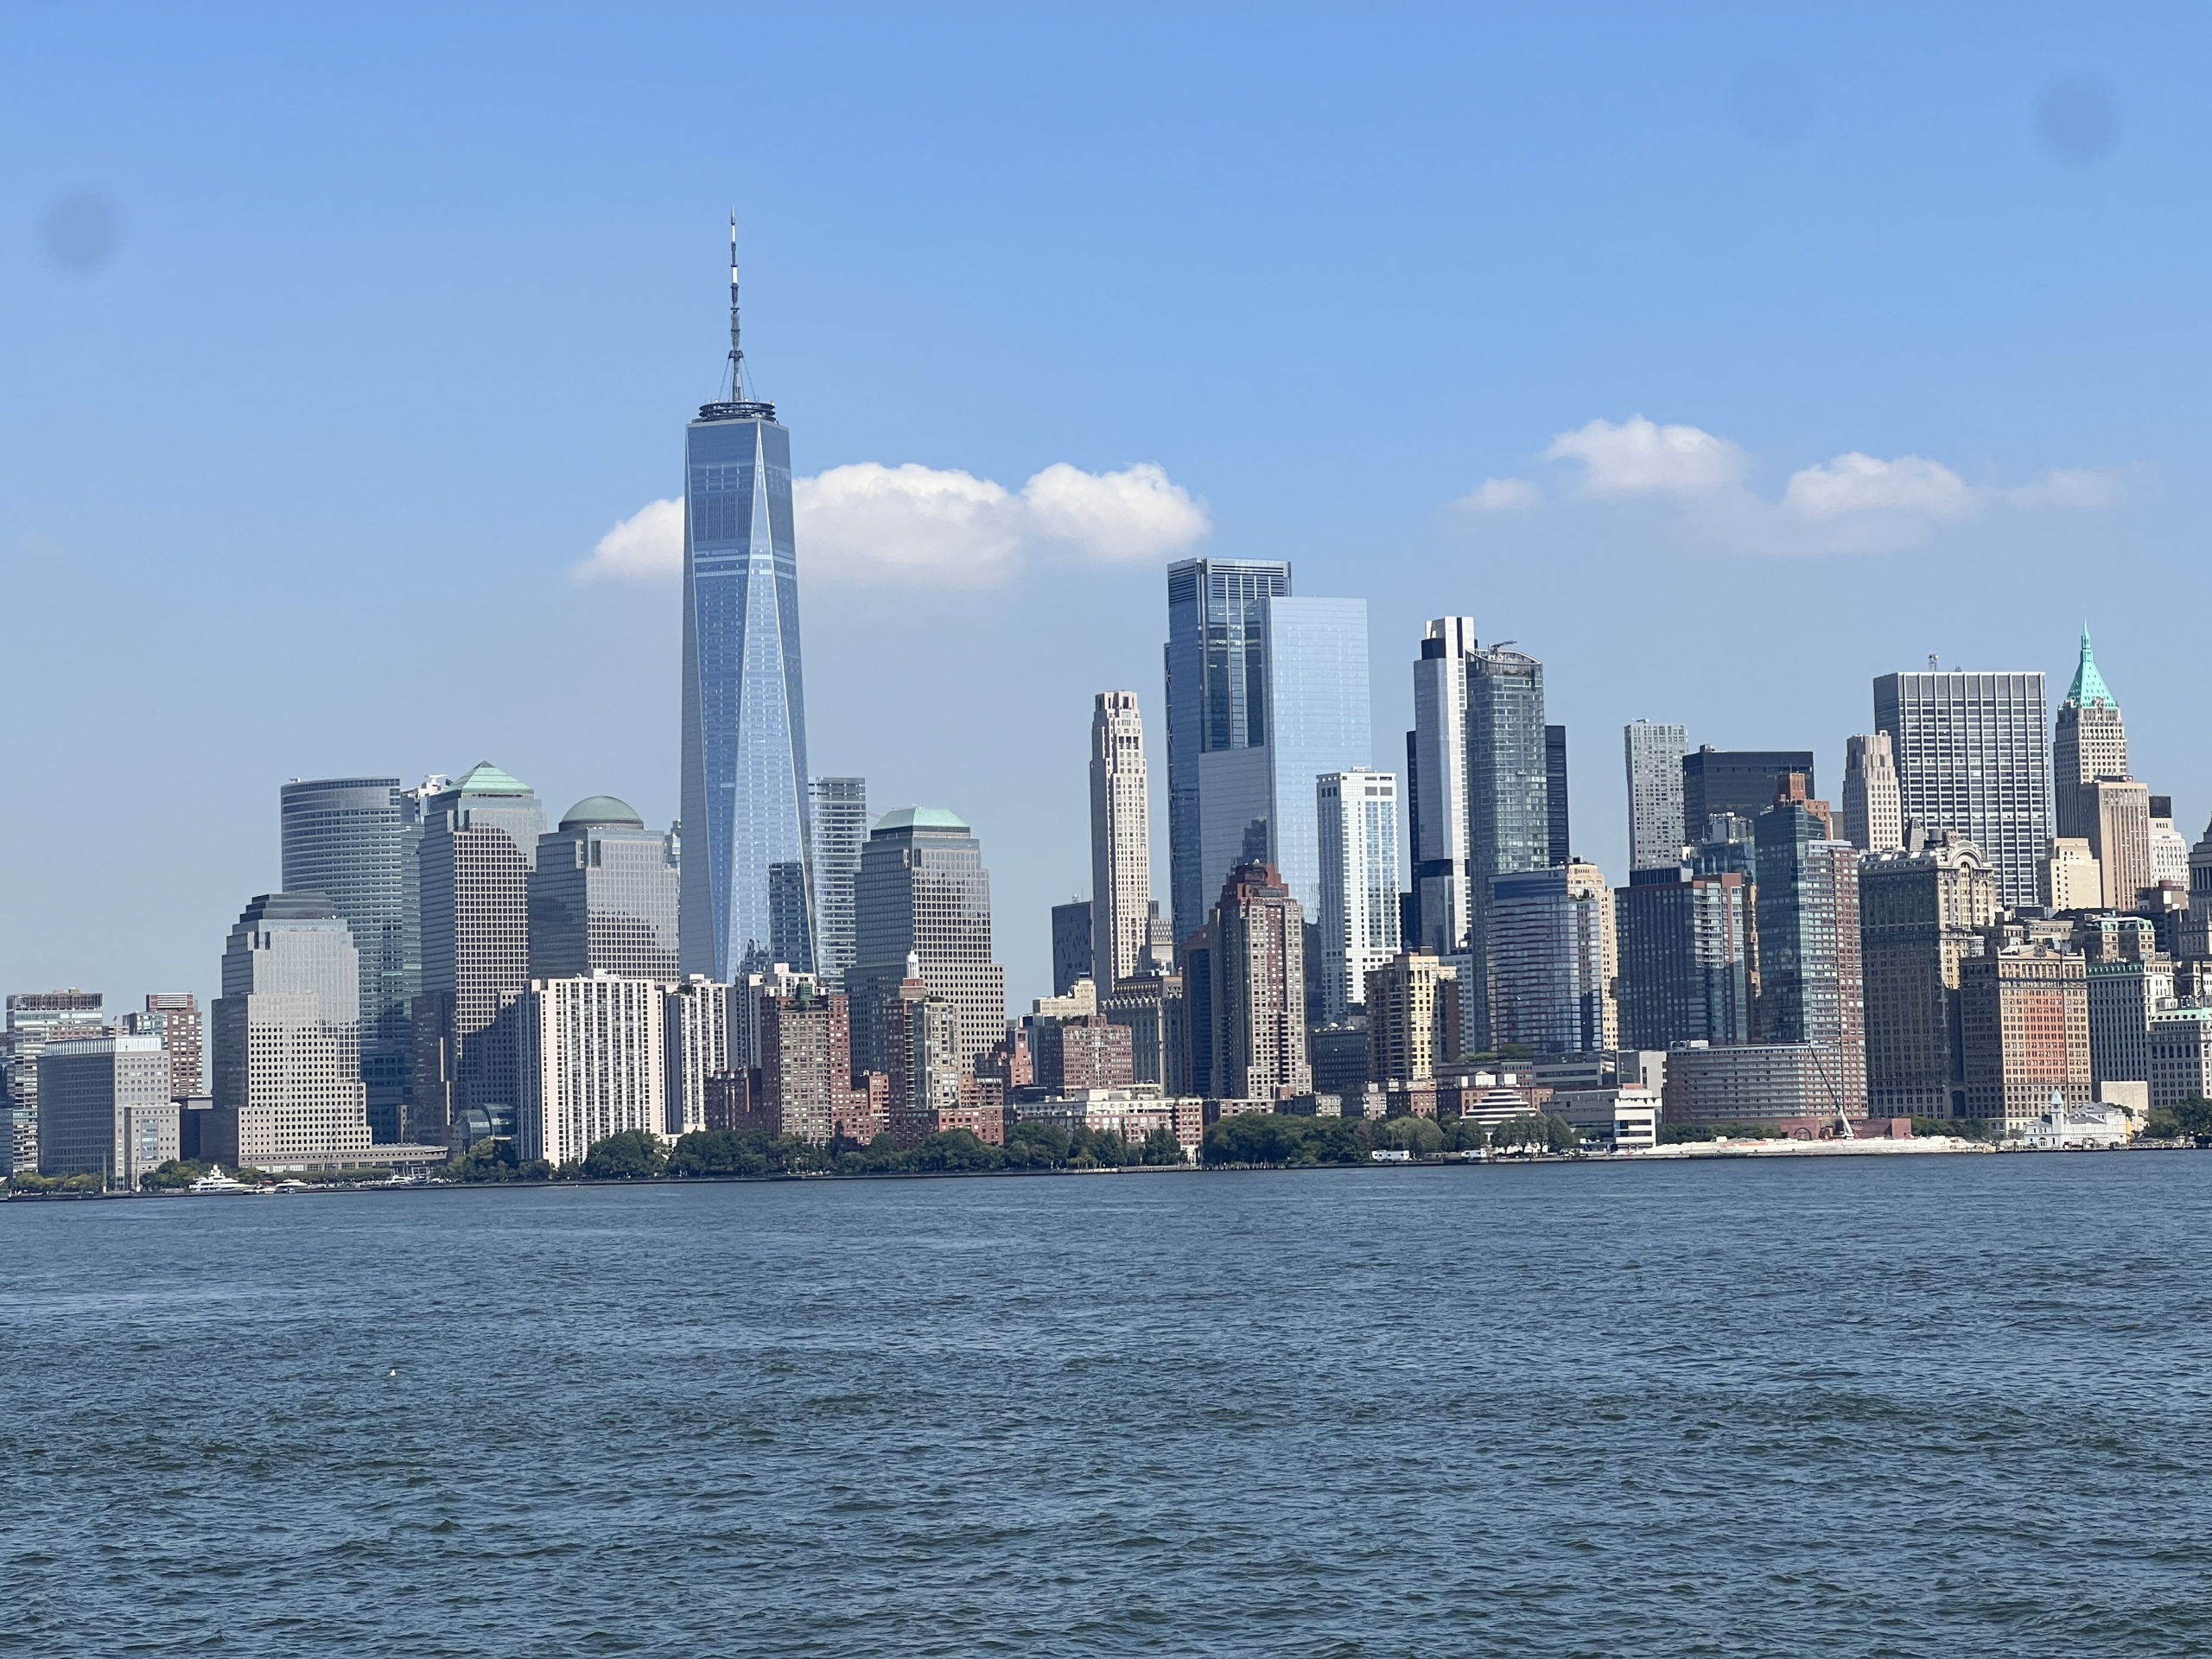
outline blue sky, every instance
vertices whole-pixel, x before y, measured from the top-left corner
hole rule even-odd
[[[561,808],[603,790],[665,822],[677,810],[677,599],[636,518],[626,575],[579,576],[607,532],[677,491],[682,425],[721,366],[724,215],[741,214],[753,379],[782,409],[812,505],[798,525],[813,766],[866,774],[877,810],[921,800],[960,810],[982,836],[1015,1005],[1049,987],[1048,906],[1087,888],[1084,744],[1091,693],[1134,687],[1158,731],[1164,562],[1179,551],[1293,558],[1300,591],[1370,601],[1378,765],[1397,763],[1422,620],[1456,612],[1545,658],[1553,717],[1570,725],[1576,848],[1618,877],[1626,845],[1619,726],[1645,715],[1724,747],[1813,746],[1831,797],[1876,673],[1925,662],[2069,672],[2083,618],[2127,715],[2137,766],[2196,836],[2208,810],[2190,620],[2204,609],[2206,177],[2212,122],[2200,85],[2212,17],[2184,8],[1096,9],[261,10],[25,5],[0,15],[0,544],[12,800],[0,823],[0,984],[94,986],[124,1006],[156,987],[213,991],[223,937],[246,897],[276,885],[276,787],[286,777],[505,766]]]

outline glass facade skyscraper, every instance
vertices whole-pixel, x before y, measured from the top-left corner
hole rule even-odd
[[[1471,909],[1469,950],[1478,966],[1488,962],[1486,921],[1495,876],[1547,868],[1550,862],[1549,799],[1542,666],[1538,659],[1514,649],[1495,647],[1471,651],[1465,662],[1466,711],[1465,738]],[[1482,969],[1474,976],[1470,1042],[1486,1048],[1491,1042],[1488,1003],[1488,971]]]
[[[628,804],[609,796],[593,796],[572,806],[555,830],[539,836],[535,864],[528,874],[530,978],[548,979],[606,974],[666,982],[677,979],[677,914],[679,866],[671,836],[647,828]]]
[[[868,827],[865,779],[855,777],[820,777],[811,780],[811,830],[814,849],[813,863],[816,972],[824,988],[841,990],[855,950],[855,889]]]
[[[1310,921],[1321,913],[1317,785],[1322,776],[1368,769],[1372,755],[1366,605],[1363,599],[1293,598],[1286,594],[1263,602],[1263,658],[1267,693],[1268,857]],[[1217,873],[1224,880],[1233,860]]]

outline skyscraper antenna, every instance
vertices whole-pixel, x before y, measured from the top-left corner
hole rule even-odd
[[[735,217],[734,207],[730,215],[730,363],[731,385],[729,401],[734,404],[744,400],[741,381],[743,356],[741,344],[739,270]]]

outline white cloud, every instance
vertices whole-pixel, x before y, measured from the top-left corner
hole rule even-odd
[[[1781,501],[1782,511],[1811,520],[1828,521],[1867,513],[1900,513],[1936,519],[1953,518],[1972,512],[1980,505],[1979,495],[1949,468],[1913,454],[1886,461],[1854,451],[1799,471],[1789,478]]]
[[[653,500],[628,518],[621,520],[600,538],[589,557],[574,568],[573,574],[578,580],[656,581],[677,577],[682,570],[683,507],[679,499]]]
[[[1541,505],[1544,498],[1541,487],[1530,480],[1516,478],[1499,479],[1488,478],[1474,490],[1452,503],[1459,510],[1485,513],[1533,510]]]
[[[1019,493],[964,471],[863,461],[793,480],[794,528],[804,573],[822,580],[981,587],[1007,580],[1032,556],[1059,552],[1108,563],[1151,562],[1201,541],[1211,527],[1206,507],[1152,462],[1098,475],[1058,462],[1032,476]],[[683,503],[654,501],[610,531],[573,573],[580,579],[667,580],[682,569]]]
[[[1748,468],[1748,457],[1738,445],[1691,425],[1659,425],[1639,415],[1617,425],[1600,417],[1575,431],[1556,434],[1543,458],[1579,461],[1584,468],[1582,489],[1594,495],[1695,494],[1722,489],[1738,481]]]

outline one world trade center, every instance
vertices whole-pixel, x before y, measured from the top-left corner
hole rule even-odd
[[[707,404],[687,428],[683,634],[682,849],[679,934],[682,969],[727,982],[773,960],[812,968],[812,876],[789,437],[772,404],[747,399],[740,343],[735,226],[732,223],[728,401]]]

